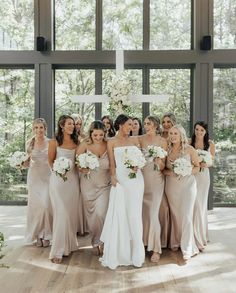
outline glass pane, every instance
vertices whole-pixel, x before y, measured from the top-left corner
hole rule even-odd
[[[142,94],[142,70],[134,69],[128,69],[130,70],[125,70],[125,74],[126,73],[131,85],[131,89],[130,93],[131,95],[136,94]],[[111,85],[112,80],[115,76],[115,70],[103,70],[103,93],[106,94],[109,92],[109,89]],[[142,117],[142,103],[132,103],[130,110],[131,110],[129,114],[133,117],[137,117],[141,119]],[[110,115],[110,116],[113,120],[115,119],[117,115],[113,111],[109,111],[109,103],[107,102],[108,103],[103,103],[102,108],[102,116],[105,115]]]
[[[142,49],[142,36],[143,26],[142,22],[143,8],[143,1],[139,0],[103,0],[103,49],[107,50],[120,49]]]
[[[74,0],[55,0],[55,46],[57,50],[95,50],[95,9],[96,1],[92,0],[82,0],[78,1]]]
[[[27,171],[23,169],[22,174],[17,170],[11,167],[9,164],[8,158],[16,151],[25,151],[25,143],[31,136],[31,127],[34,116],[34,70],[10,70],[0,69],[0,136],[0,202],[9,201],[26,201],[27,192],[26,187],[26,177]]]
[[[229,204],[236,203],[236,126],[236,115],[235,111],[236,107],[236,68],[232,69],[214,69],[214,106],[213,110],[214,124],[214,139],[216,146],[216,155],[214,165],[214,179],[213,183],[214,199],[214,203],[219,204],[225,203]]]
[[[0,11],[0,50],[34,50],[34,0],[19,0],[17,1],[1,0]]]
[[[59,117],[64,114],[80,114],[83,119],[85,131],[89,125],[95,118],[95,104],[82,102],[75,103],[71,101],[71,97],[77,95],[91,95],[95,93],[95,70],[56,70],[55,77],[55,102],[56,114],[55,112],[56,124]]]
[[[217,49],[231,49],[236,48],[236,0],[228,1],[230,0],[214,0],[214,48]]]
[[[150,113],[158,116],[161,120],[163,114],[169,112],[173,113],[176,117],[177,123],[182,125],[185,129],[188,136],[190,129],[190,75],[191,73],[189,69],[151,69],[150,72],[150,93],[154,95],[160,95],[160,101],[155,102],[150,104]],[[165,99],[161,99],[162,96]]]
[[[150,0],[150,49],[168,50],[177,49],[190,49],[191,45],[191,0]]]

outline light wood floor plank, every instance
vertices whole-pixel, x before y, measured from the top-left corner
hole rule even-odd
[[[7,264],[10,268],[0,268],[0,292],[8,293],[71,292],[100,293],[109,292],[120,293],[124,292],[133,293],[145,292],[192,293],[204,292],[225,293],[236,292],[236,208],[217,208],[209,212],[209,222],[210,242],[205,251],[191,259],[187,264],[183,262],[181,253],[164,249],[160,262],[156,264],[152,264],[147,256],[143,267],[139,269],[132,267],[122,267],[114,271],[102,267],[97,257],[92,254],[89,236],[79,238],[80,247],[79,251],[64,259],[61,265],[51,263],[48,259],[50,248],[39,248],[24,244],[24,235],[26,211],[26,207],[6,207],[0,206],[0,231],[4,232],[6,239],[7,245],[4,249],[5,256],[0,262]]]

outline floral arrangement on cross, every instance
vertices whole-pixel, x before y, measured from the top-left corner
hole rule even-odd
[[[131,105],[132,105],[131,99],[130,97],[132,86],[132,82],[127,75],[127,74],[123,73],[119,75],[117,75],[113,78],[108,90],[109,104],[108,110],[111,116],[114,117],[122,113],[128,114],[129,115],[132,111]]]

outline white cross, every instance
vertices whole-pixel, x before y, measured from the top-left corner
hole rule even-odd
[[[136,95],[137,94],[129,96],[129,98],[133,103],[146,102],[168,102],[170,96],[166,95],[144,95],[146,94]],[[88,103],[92,103],[97,102],[97,103],[108,102],[110,98],[106,95],[97,95],[93,94],[95,95],[76,95],[71,97],[71,101],[75,103],[84,103],[84,102]],[[121,75],[124,70],[124,51],[122,50],[116,50],[116,74],[117,76]]]

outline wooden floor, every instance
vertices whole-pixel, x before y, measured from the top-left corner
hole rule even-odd
[[[164,250],[159,265],[153,265],[147,257],[144,267],[138,269],[133,267],[121,268],[114,271],[101,267],[97,257],[92,255],[89,237],[79,238],[81,249],[71,256],[66,258],[61,265],[53,264],[48,260],[49,248],[39,248],[24,245],[24,237],[26,207],[10,207],[0,206],[0,229],[5,235],[7,246],[4,250],[5,257],[0,261],[10,268],[0,268],[0,293],[33,292],[128,292],[179,292],[183,293],[194,292],[215,293],[220,292],[225,293],[236,292],[236,208],[217,208],[209,212],[210,243],[205,251],[193,258],[186,264],[182,260],[181,253]]]

